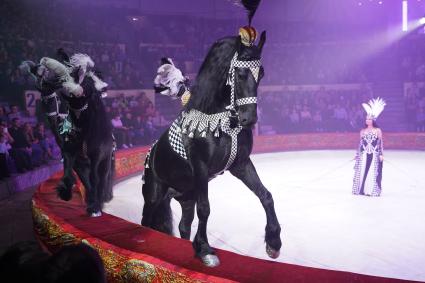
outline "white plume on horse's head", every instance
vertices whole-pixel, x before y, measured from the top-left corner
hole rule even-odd
[[[186,79],[183,75],[181,71],[172,64],[164,64],[159,67],[157,71],[157,75],[154,80],[154,86],[162,89],[159,93],[164,95],[169,96],[176,98],[180,90],[180,87],[185,83]]]
[[[91,57],[86,54],[78,53],[76,53],[70,57],[70,61],[69,64],[73,71],[74,70],[79,69],[78,71],[78,75],[79,79],[78,78],[78,83],[81,83],[86,73],[89,69],[94,67],[94,62],[91,58]]]
[[[105,90],[108,86],[108,84],[102,80],[94,73],[90,71],[90,72],[87,73],[87,76],[92,78],[93,79],[96,90],[100,91],[105,92]]]
[[[83,67],[86,71],[88,67],[93,68],[95,64],[91,57],[86,54],[78,53],[74,54],[70,57],[70,63],[71,67],[75,68],[76,67]]]
[[[81,86],[74,81],[70,74],[70,69],[63,64],[56,60],[48,57],[43,57],[40,61],[40,65],[48,70],[48,74],[45,75],[51,79],[58,79],[63,82],[62,85],[62,93],[69,96],[73,95],[74,96],[78,97],[83,95],[83,90]]]
[[[49,76],[55,76],[55,77],[65,81],[69,79],[70,75],[69,76],[69,71],[67,67],[58,61],[54,59],[47,57],[43,57],[40,61],[40,65],[46,68],[49,72]]]

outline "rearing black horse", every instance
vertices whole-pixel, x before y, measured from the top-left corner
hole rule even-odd
[[[38,65],[32,62],[27,61],[23,63],[22,68],[33,75],[38,89],[42,94],[43,107],[47,115],[56,139],[61,149],[64,162],[64,175],[56,189],[60,198],[67,201],[72,198],[72,188],[75,182],[73,170],[77,173],[86,190],[87,213],[92,216],[100,216],[103,203],[112,200],[112,190],[115,167],[114,162],[114,143],[112,133],[112,126],[106,112],[102,99],[102,95],[106,88],[106,84],[99,79],[92,71],[87,71],[88,65],[95,66],[90,57],[84,54],[75,54],[64,64],[51,58],[43,57]],[[65,121],[59,121],[58,104],[58,96],[68,102],[69,113]]]
[[[64,143],[64,161],[68,163],[64,165],[64,176],[72,176],[72,169],[74,169],[84,186],[86,191],[86,195],[87,213],[92,216],[100,216],[103,204],[111,200],[112,196],[113,181],[115,169],[114,154],[114,142],[112,134],[112,126],[107,116],[102,98],[102,90],[98,90],[95,85],[96,77],[90,72],[84,78],[81,84],[85,95],[78,97],[71,95],[63,95],[63,98],[68,102],[69,110],[69,114],[67,118],[71,121],[72,126],[71,133],[66,139]],[[62,187],[63,192],[58,194],[62,197],[70,193],[70,187]]]
[[[208,242],[206,229],[210,210],[208,195],[208,181],[226,170],[242,181],[259,199],[264,207],[267,218],[265,232],[266,251],[270,257],[277,258],[281,245],[280,233],[281,229],[275,211],[272,195],[261,182],[250,158],[253,144],[252,126],[257,122],[257,88],[264,73],[260,63],[261,52],[265,41],[265,32],[263,32],[258,46],[246,46],[241,43],[241,37],[227,37],[216,42],[212,47],[202,65],[191,91],[191,97],[181,114],[153,146],[145,162],[143,193],[144,201],[142,225],[170,234],[172,230],[170,200],[174,197],[182,206],[182,218],[179,225],[181,238],[189,239],[196,206],[199,223],[193,245],[196,255],[208,266],[217,266],[220,262]]]

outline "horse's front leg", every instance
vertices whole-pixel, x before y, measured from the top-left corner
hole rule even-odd
[[[76,180],[73,173],[73,168],[75,161],[75,153],[68,151],[63,150],[62,152],[63,156],[63,160],[64,174],[56,189],[59,198],[65,201],[69,201],[72,197],[72,188],[75,184]]]
[[[242,164],[238,164],[234,167],[230,169],[230,172],[244,183],[259,199],[264,208],[266,215],[267,220],[265,241],[266,243],[266,251],[270,258],[276,258],[279,256],[282,243],[280,237],[281,228],[276,215],[274,207],[274,202],[271,194],[264,186],[261,181],[251,160],[249,158],[246,163]]]
[[[209,246],[207,235],[207,223],[210,212],[210,206],[208,196],[208,178],[203,178],[197,177],[198,180],[194,183],[196,184],[197,200],[196,206],[198,218],[199,220],[197,232],[194,239],[192,244],[194,248],[197,257],[201,259],[206,266],[210,267],[214,267],[219,266],[220,262],[218,258],[214,253],[213,249]]]
[[[191,231],[191,227],[194,217],[194,213],[196,201],[194,199],[190,199],[186,200],[177,199],[179,202],[181,206],[182,210],[182,217],[179,224],[179,230],[181,238],[189,240],[190,239]]]

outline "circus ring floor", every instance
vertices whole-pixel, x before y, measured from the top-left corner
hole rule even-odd
[[[211,215],[209,221],[209,237],[211,245],[217,249],[222,264],[217,268],[207,268],[194,258],[190,242],[153,231],[133,223],[140,223],[142,203],[140,175],[121,181],[115,187],[115,199],[106,206],[104,215],[99,218],[86,218],[80,194],[77,190],[71,203],[62,202],[56,198],[53,189],[59,175],[42,184],[33,199],[33,209],[35,233],[48,250],[54,250],[67,243],[85,242],[96,248],[104,259],[110,282],[143,282],[147,281],[166,282],[224,282],[229,280],[244,282],[398,282],[397,278],[408,280],[425,281],[425,272],[422,267],[425,260],[425,227],[421,217],[424,213],[425,182],[422,176],[425,168],[425,136],[413,134],[387,135],[382,198],[351,196],[351,186],[354,149],[342,150],[355,147],[359,135],[325,135],[300,135],[288,137],[261,137],[256,140],[255,152],[285,151],[309,148],[313,150],[258,154],[253,155],[253,160],[264,183],[273,194],[277,213],[282,227],[283,246],[278,261],[268,261],[264,249],[264,232],[265,218],[260,203],[246,187],[227,173],[210,182]],[[117,176],[121,178],[139,172],[146,148],[117,153]],[[180,209],[177,204],[173,203],[174,220],[179,220]],[[417,151],[399,151],[404,148],[414,149]]]

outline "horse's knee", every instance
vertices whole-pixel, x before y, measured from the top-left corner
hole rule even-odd
[[[261,202],[266,206],[274,205],[274,201],[271,193],[267,190],[265,190],[264,195],[263,193],[260,197]]]
[[[210,213],[210,208],[209,204],[199,204],[198,202],[197,209],[197,213],[199,218],[201,219],[205,219],[209,217]]]

